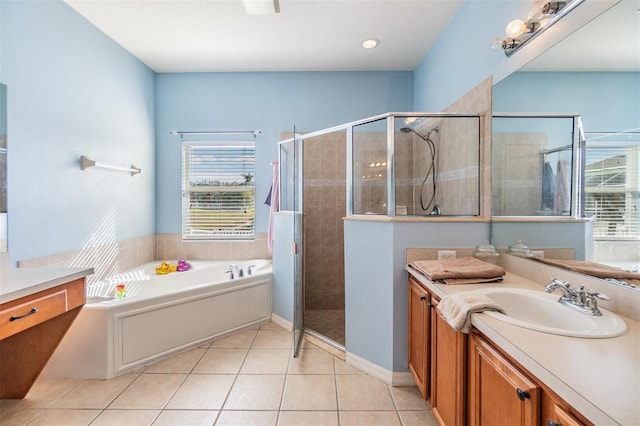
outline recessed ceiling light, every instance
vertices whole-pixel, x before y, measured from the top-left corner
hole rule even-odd
[[[374,48],[378,46],[380,42],[376,39],[368,39],[362,42],[362,47],[366,49],[370,49]]]

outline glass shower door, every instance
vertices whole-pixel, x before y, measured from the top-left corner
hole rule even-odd
[[[298,358],[304,335],[304,278],[303,238],[303,139],[298,136],[294,125],[294,195],[293,199],[294,221],[294,240],[292,246],[292,253],[294,257],[294,322],[293,326],[294,336],[294,357]]]

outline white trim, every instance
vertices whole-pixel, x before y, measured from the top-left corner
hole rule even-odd
[[[414,386],[415,383],[410,372],[394,372],[387,370],[382,367],[352,353],[346,352],[346,358],[345,362],[361,371],[378,379],[392,386]]]
[[[271,316],[271,321],[275,324],[279,326],[289,332],[293,332],[293,323],[281,317],[274,313],[272,313]]]

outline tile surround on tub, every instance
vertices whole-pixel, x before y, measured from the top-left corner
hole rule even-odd
[[[158,260],[190,259],[195,260],[219,260],[270,259],[267,248],[267,233],[257,233],[255,241],[195,242],[183,242],[180,234],[157,234],[66,252],[35,258],[18,261],[18,267],[93,267],[95,271],[94,275],[88,277],[88,283],[96,282],[115,274],[129,270],[142,264]],[[8,255],[3,255],[2,262],[8,263]]]

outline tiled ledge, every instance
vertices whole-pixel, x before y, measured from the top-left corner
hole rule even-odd
[[[256,234],[255,241],[235,241],[213,242],[208,241],[188,242],[183,242],[180,234],[153,234],[148,236],[104,244],[92,247],[35,258],[18,261],[18,267],[94,267],[95,273],[87,279],[89,284],[105,278],[134,268],[145,263],[161,260],[175,260],[179,259],[202,260],[225,260],[270,259],[267,248],[267,237],[266,233]]]

